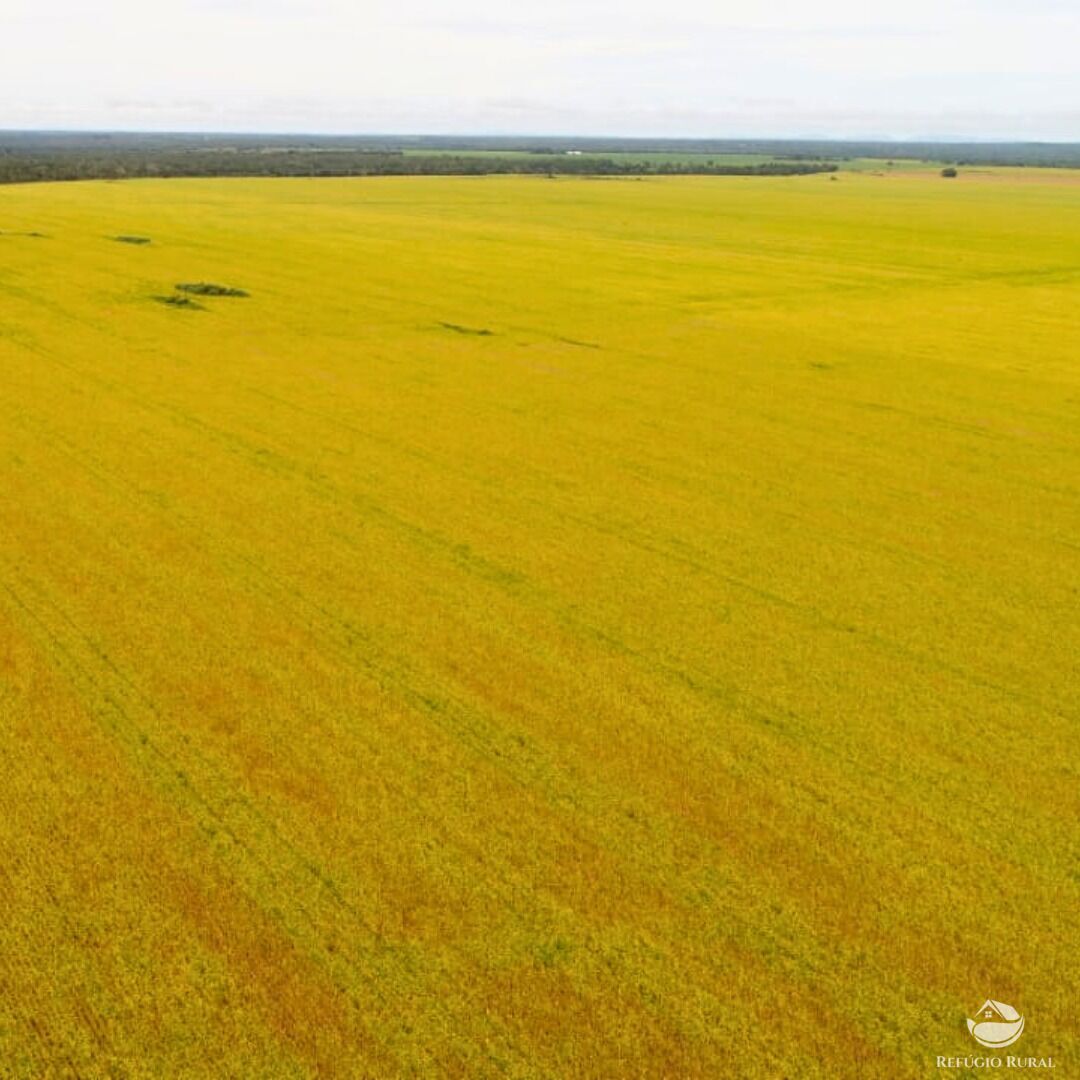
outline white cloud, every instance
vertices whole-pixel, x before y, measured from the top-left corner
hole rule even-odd
[[[437,0],[179,0],[166,6],[128,0],[5,0],[0,23],[0,127],[30,126],[351,131],[489,131],[699,135],[850,134],[1030,136],[1078,139],[1080,6],[1072,0],[1028,0],[1020,10],[1013,0],[910,0],[902,6],[838,0],[763,0],[756,2],[673,0],[663,6],[641,0],[462,0],[451,8]]]

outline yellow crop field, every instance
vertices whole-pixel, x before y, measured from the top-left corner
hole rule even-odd
[[[965,169],[955,181],[915,167],[888,175],[580,179],[531,177],[91,182],[0,187],[0,1076],[9,1077],[907,1078],[939,1075],[937,1057],[982,1053],[964,1023],[986,998],[1013,1004],[1027,1025],[1013,1052],[1080,1069],[1075,997],[1080,833],[1080,173]],[[207,283],[243,291],[243,297],[176,288]]]

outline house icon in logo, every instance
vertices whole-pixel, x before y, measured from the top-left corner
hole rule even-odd
[[[982,1046],[992,1049],[999,1049],[1012,1045],[1020,1036],[1024,1030],[1025,1020],[1011,1005],[988,998],[976,1012],[974,1019],[968,1017],[967,1022],[968,1029],[974,1039]]]

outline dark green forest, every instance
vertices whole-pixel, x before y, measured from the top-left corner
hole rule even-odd
[[[620,160],[613,157],[534,155],[517,156],[405,153],[401,151],[291,149],[176,149],[96,150],[85,149],[17,150],[0,147],[0,183],[160,177],[331,177],[417,175],[485,175],[494,174],[597,175],[602,176],[675,174],[781,176],[837,171],[836,164],[810,161],[771,161],[758,164],[728,164],[711,160],[667,162]]]
[[[512,174],[617,176],[674,174],[780,176],[837,171],[845,161],[863,158],[918,158],[951,166],[1000,165],[1043,167],[1080,167],[1080,144],[836,142],[813,140],[722,140],[500,137],[228,135],[55,132],[0,132],[0,183],[89,179],[119,179],[148,177],[454,175]],[[732,155],[763,157],[759,163],[722,159]],[[649,160],[636,155],[671,154],[675,160]]]

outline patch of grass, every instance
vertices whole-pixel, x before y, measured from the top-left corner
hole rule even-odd
[[[206,297],[229,297],[244,298],[249,296],[248,292],[242,289],[204,282],[197,283],[183,283],[176,286],[177,290],[186,293]]]
[[[437,324],[446,329],[460,334],[485,337],[494,336],[494,332],[486,328],[475,328],[451,322],[441,321]]]
[[[172,307],[177,308],[191,310],[206,310],[205,306],[192,299],[188,296],[178,295],[159,295],[151,297],[155,302]]]
[[[115,242],[138,246],[144,246],[152,243],[151,238],[139,236],[127,235],[119,235],[112,238]]]
[[[603,347],[597,343],[586,341],[568,337],[557,336],[554,340],[577,347],[597,350]]]

